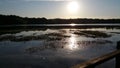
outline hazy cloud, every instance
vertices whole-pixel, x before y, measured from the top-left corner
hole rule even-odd
[[[32,1],[75,1],[73,0],[0,0],[0,2],[16,2],[25,1],[29,1],[27,2]]]
[[[72,0],[24,0],[27,1],[74,1]]]

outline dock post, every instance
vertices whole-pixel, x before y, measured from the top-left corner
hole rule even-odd
[[[116,56],[116,68],[120,68],[120,54]],[[119,50],[120,48],[120,41],[118,41],[117,44],[117,50]]]

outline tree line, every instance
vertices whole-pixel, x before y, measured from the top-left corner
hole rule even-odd
[[[108,23],[113,24],[120,23],[120,19],[91,19],[93,18],[89,19],[87,18],[83,18],[69,19],[62,19],[58,18],[54,19],[48,19],[43,17],[41,18],[34,18],[22,17],[14,15],[1,15],[0,13],[0,25],[6,25],[21,24],[68,24],[72,23],[79,24],[110,24]]]

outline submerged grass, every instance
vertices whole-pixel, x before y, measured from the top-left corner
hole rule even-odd
[[[33,34],[32,36],[16,36],[11,34],[11,35],[6,36],[2,36],[0,37],[0,41],[10,40],[11,41],[24,41],[37,40],[44,40],[51,41],[58,40],[62,40],[63,38],[70,37],[70,36],[65,35],[58,33],[51,33],[47,34],[39,35],[37,36]]]
[[[63,41],[57,42],[59,41],[54,42],[56,41],[52,42],[51,41],[47,42],[45,40],[45,44],[38,46],[34,47],[36,46],[29,47],[25,49],[25,53],[29,53],[30,54],[34,53],[48,49],[57,51],[59,49],[65,49],[69,44],[67,43],[71,43],[67,41]],[[109,40],[95,40],[91,41],[79,41],[74,45],[78,46],[78,49],[80,45],[80,49],[82,45],[82,47],[89,46],[97,45],[106,44],[112,44],[113,42]]]
[[[111,32],[109,33],[120,34],[120,32]]]
[[[42,45],[38,46],[34,47],[35,46],[27,48],[26,47],[25,52],[30,54],[33,53],[40,51],[42,51],[46,49],[56,50],[60,48],[64,48],[64,46],[66,43],[67,42],[56,42],[58,43],[54,42],[47,42],[49,43],[45,43],[45,44],[41,46]],[[60,44],[65,44],[63,45]]]
[[[112,36],[110,35],[109,35],[106,33],[98,31],[90,31],[86,30],[88,31],[80,31],[74,32],[74,34],[81,35],[85,36],[86,37],[99,38],[107,38]]]

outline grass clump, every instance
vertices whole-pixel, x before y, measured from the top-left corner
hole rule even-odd
[[[80,31],[78,32],[74,32],[74,34],[81,35],[82,35],[86,37],[99,38],[107,38],[112,36],[110,35],[109,35],[106,33],[98,31]]]

